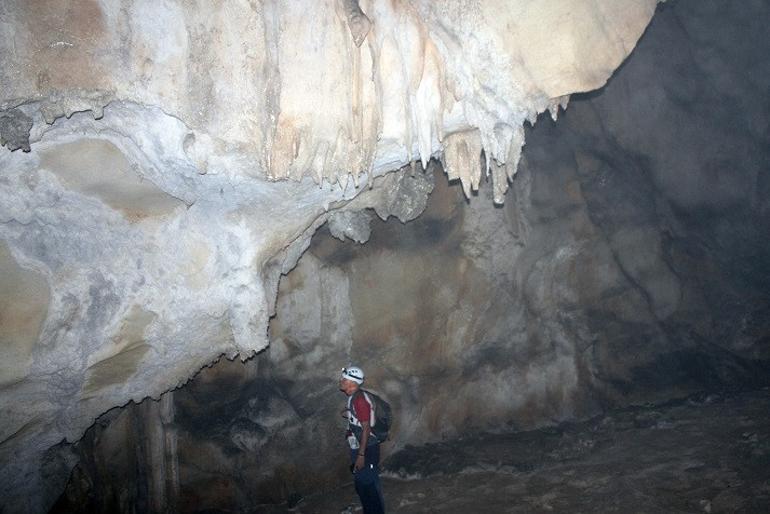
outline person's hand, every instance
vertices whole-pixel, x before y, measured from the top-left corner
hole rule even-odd
[[[359,471],[364,467],[365,463],[365,456],[359,453],[356,458],[354,466],[354,471]]]

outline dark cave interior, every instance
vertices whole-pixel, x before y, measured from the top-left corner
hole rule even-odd
[[[662,3],[633,52],[601,90],[575,95],[554,122],[546,112],[528,127],[521,163],[502,206],[493,204],[489,183],[467,200],[457,181],[448,181],[439,160],[405,173],[431,191],[424,213],[412,221],[382,220],[369,208],[356,213],[355,221],[370,229],[362,245],[327,224],[318,229],[296,267],[282,277],[269,329],[270,347],[244,362],[223,357],[171,392],[104,412],[78,442],[58,444],[47,451],[44,473],[52,513],[141,512],[357,512],[344,445],[344,422],[336,415],[345,399],[337,389],[338,368],[355,362],[367,370],[367,384],[387,397],[397,415],[383,464],[385,498],[390,512],[770,512],[770,43],[765,34],[770,11],[767,1],[672,0]]]

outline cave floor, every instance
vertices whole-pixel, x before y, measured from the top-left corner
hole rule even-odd
[[[600,512],[644,513],[742,512],[747,513],[770,513],[770,389],[734,394],[705,394],[661,405],[651,405],[615,411],[581,423],[570,423],[533,431],[508,434],[482,434],[469,438],[402,450],[386,460],[383,485],[388,512],[407,513],[549,512],[591,513]],[[336,513],[361,512],[351,483],[337,491],[305,498],[292,509],[272,508],[258,512]]]

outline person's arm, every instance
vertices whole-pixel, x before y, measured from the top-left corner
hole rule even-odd
[[[370,423],[367,421],[361,421],[362,429],[362,433],[359,447],[355,463],[355,468],[357,471],[363,468],[365,464],[365,452],[367,445],[368,440],[370,433]]]

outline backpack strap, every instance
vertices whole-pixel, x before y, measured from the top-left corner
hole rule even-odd
[[[363,396],[365,400],[370,406],[370,418],[367,420],[372,428],[376,425],[376,417],[377,413],[376,408],[376,402],[373,395],[364,389],[360,388],[348,398],[348,409],[352,412],[359,423],[363,421],[355,411],[354,407],[354,403],[357,398]]]
[[[348,399],[348,409],[360,423],[360,419],[358,415],[355,411],[354,404],[355,401],[360,395],[363,391],[362,389],[357,389]]]
[[[378,405],[378,396],[370,391],[367,391],[363,389],[359,389],[359,392],[364,393],[367,400],[370,406],[371,411],[370,418],[370,423],[371,435],[376,436],[375,431],[380,427],[377,427]]]

